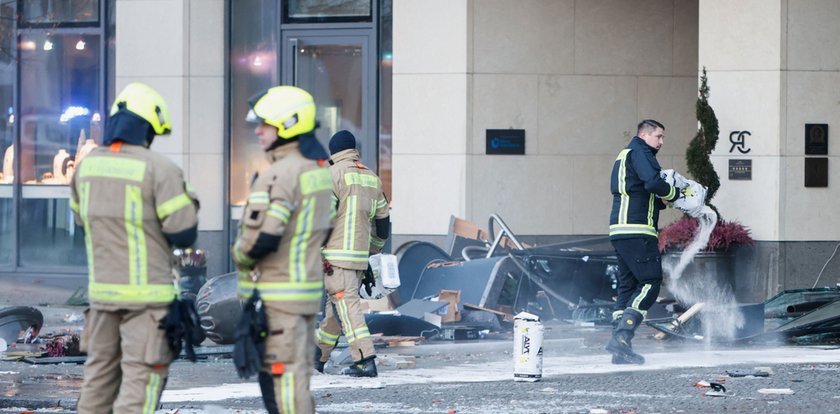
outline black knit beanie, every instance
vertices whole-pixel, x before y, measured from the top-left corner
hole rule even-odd
[[[342,130],[335,133],[330,140],[329,145],[330,155],[333,155],[337,153],[348,149],[352,149],[356,147],[356,142],[355,138],[352,133],[346,130]]]

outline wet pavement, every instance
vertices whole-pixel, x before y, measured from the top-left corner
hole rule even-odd
[[[414,346],[379,349],[380,377],[371,379],[357,379],[321,374],[313,376],[312,389],[320,413],[354,413],[358,412],[403,413],[692,413],[724,412],[745,413],[836,412],[840,400],[840,348],[831,346],[787,346],[781,343],[767,345],[734,347],[654,340],[652,329],[641,327],[633,346],[647,357],[647,363],[642,366],[613,366],[602,348],[610,334],[609,328],[579,327],[549,322],[545,340],[543,379],[536,383],[513,382],[512,335],[463,342],[433,341]],[[195,364],[184,361],[174,362],[159,413],[264,413],[255,379],[244,381],[238,378],[229,359],[212,356]],[[31,365],[26,363],[3,361],[0,365],[0,412],[73,412],[83,374],[82,365]],[[82,308],[43,307],[46,332],[56,328],[71,330],[79,324],[63,322],[82,312]],[[767,378],[728,378],[725,370],[767,367],[773,373]],[[723,397],[701,395],[710,389],[694,388],[700,380],[723,382],[727,390]],[[761,389],[791,389],[792,395],[759,393]]]

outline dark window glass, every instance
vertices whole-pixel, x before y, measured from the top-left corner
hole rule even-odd
[[[21,17],[23,25],[61,25],[68,24],[97,26],[99,21],[99,0],[21,0],[22,8],[22,12]]]
[[[392,0],[381,0],[380,4],[379,49],[379,68],[380,72],[379,81],[380,85],[379,96],[379,173],[387,198],[391,201],[392,141],[392,71],[393,64],[392,29]]]
[[[231,2],[230,79],[230,201],[233,205],[245,204],[252,176],[267,165],[264,153],[259,147],[254,131],[254,125],[244,122],[249,109],[247,100],[257,93],[279,84],[277,55],[278,43],[277,0],[237,0]]]
[[[20,106],[18,124],[20,131],[20,176],[14,180],[22,184],[20,209],[20,262],[22,266],[68,265],[73,266],[85,266],[83,229],[76,226],[69,205],[69,188],[67,184],[73,172],[73,164],[80,161],[84,146],[99,143],[101,132],[101,65],[100,54],[101,40],[99,34],[52,34],[32,32],[20,36]]]
[[[372,4],[371,0],[291,0],[284,3],[284,12],[285,20],[289,22],[329,22],[352,21],[370,21],[372,14]]]
[[[82,26],[99,26],[99,0],[21,0],[21,26],[41,26],[48,25],[59,26],[63,25]]]
[[[11,182],[14,174],[13,157],[15,133],[14,93],[15,87],[15,73],[16,67],[14,26],[13,22],[15,13],[14,3],[0,3],[0,48],[0,155],[4,161],[0,169],[0,268],[14,265],[14,227],[13,208],[14,202]]]

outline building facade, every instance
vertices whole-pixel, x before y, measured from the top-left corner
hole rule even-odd
[[[840,6],[836,1],[745,0],[277,0],[125,0],[19,1],[2,5],[0,72],[0,104],[7,119],[0,124],[1,151],[11,148],[13,170],[0,183],[0,272],[7,274],[84,274],[83,237],[67,208],[62,148],[74,162],[88,139],[97,142],[113,92],[132,81],[143,81],[160,91],[171,107],[174,133],[152,145],[181,165],[202,199],[199,245],[210,253],[210,275],[230,270],[227,251],[251,176],[265,165],[250,128],[244,121],[248,97],[274,84],[295,84],[311,91],[319,107],[317,136],[324,142],[338,129],[350,129],[359,139],[364,161],[382,174],[392,200],[393,246],[416,239],[443,242],[451,215],[482,223],[496,212],[524,239],[541,243],[607,234],[610,201],[609,172],[618,151],[629,141],[640,118],[654,118],[666,124],[666,143],[658,157],[663,167],[686,171],[685,149],[698,128],[694,112],[699,72],[705,66],[722,135],[712,157],[722,185],[714,201],[726,220],[737,220],[749,226],[758,244],[738,251],[738,287],[742,300],[762,300],[780,289],[810,287],[840,238],[840,222],[827,206],[840,195],[838,171],[830,167],[839,150],[829,144],[831,125],[840,122],[840,52],[833,45]],[[489,133],[514,130],[525,144],[521,155],[488,155]],[[836,284],[840,263],[828,263],[819,285]],[[729,174],[730,165],[749,169],[749,177]],[[678,218],[672,211],[661,218],[661,225]]]

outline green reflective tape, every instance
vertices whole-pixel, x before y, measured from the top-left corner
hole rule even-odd
[[[70,198],[69,202],[69,206],[73,212],[79,213],[79,204],[72,198]]]
[[[617,158],[619,162],[618,179],[618,190],[620,194],[620,206],[618,216],[618,223],[626,223],[628,219],[627,217],[629,208],[629,196],[626,191],[626,158],[630,151],[629,149],[624,149],[619,154]]]
[[[92,239],[89,216],[90,190],[90,182],[82,182],[80,188],[81,203],[79,207],[85,234],[85,243],[88,262],[89,284],[95,283],[94,270],[94,259]]]
[[[344,231],[343,246],[345,250],[351,250],[354,248],[355,230],[355,220],[358,196],[354,195],[348,197],[345,208],[345,216]]]
[[[341,261],[362,262],[366,262],[368,259],[368,251],[356,250],[330,249],[324,249],[322,252],[325,258],[330,261],[334,260]]]
[[[655,198],[653,193],[652,192],[649,196],[649,201],[647,219],[647,223],[652,229],[654,224],[653,221],[654,209],[655,207],[654,202]]]
[[[146,164],[144,161],[122,157],[104,156],[88,157],[80,165],[79,177],[100,177],[121,179],[138,182],[142,182],[145,174]]]
[[[639,294],[632,302],[631,307],[634,309],[641,311],[639,307],[641,303],[645,298],[652,287],[652,284],[644,284]]]
[[[263,299],[273,301],[311,301],[321,300],[323,293],[323,281],[294,283],[290,282],[261,282],[255,283],[249,280],[246,273],[242,272],[239,275],[237,291],[239,295],[246,298],[250,297],[254,288],[258,289]]]
[[[171,199],[166,201],[156,208],[156,213],[158,218],[162,220],[175,212],[180,209],[192,205],[193,200],[187,193],[183,193]]]
[[[124,218],[126,234],[128,245],[128,262],[129,267],[130,283],[134,285],[145,285],[147,281],[147,254],[144,230],[143,227],[143,207],[142,190],[139,186],[129,185],[125,185],[125,197]]]
[[[288,223],[291,213],[289,209],[281,205],[275,203],[271,203],[267,212],[266,211],[266,215],[273,217],[279,220],[284,223]]]
[[[254,192],[249,195],[248,203],[259,204],[269,204],[269,196],[268,192]]]
[[[325,168],[320,168],[305,172],[300,175],[300,188],[301,194],[306,195],[321,191],[333,190],[333,185],[331,175],[329,169]]]
[[[160,303],[171,302],[177,293],[176,287],[172,284],[160,284],[138,285],[98,283],[95,282],[89,285],[88,294],[90,299],[100,300],[109,302],[130,303]]]
[[[280,377],[281,385],[281,408],[283,414],[295,414],[295,380],[293,372],[286,372]]]
[[[363,187],[375,188],[379,188],[379,179],[373,175],[356,173],[357,172],[351,172],[344,174],[344,180],[346,185],[359,185]]]
[[[313,224],[313,219],[315,211],[316,200],[313,196],[302,201],[302,209],[297,220],[295,232],[290,242],[291,247],[289,264],[290,280],[294,282],[303,282],[307,279],[306,264],[306,255],[307,245],[311,236]]]
[[[157,402],[158,397],[162,383],[160,375],[156,373],[151,373],[146,388],[144,405],[142,411],[143,414],[154,414],[158,405]]]
[[[609,235],[636,234],[644,235],[648,235],[658,237],[658,233],[654,227],[646,225],[640,224],[616,224],[609,227],[610,231]]]

